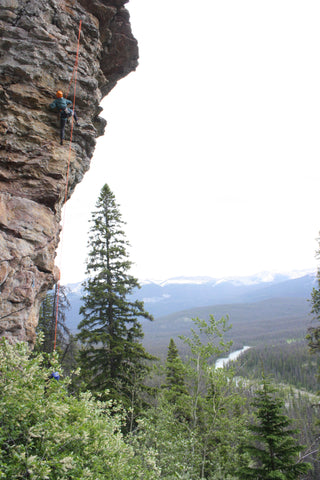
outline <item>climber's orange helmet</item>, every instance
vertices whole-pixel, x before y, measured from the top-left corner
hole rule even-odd
[[[62,98],[63,96],[63,92],[60,90],[59,89],[56,93],[56,97],[58,98]]]

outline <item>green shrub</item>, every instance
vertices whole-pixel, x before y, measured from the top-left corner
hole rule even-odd
[[[0,479],[25,479],[42,480],[74,479],[151,480],[159,478],[153,455],[147,452],[143,458],[135,454],[131,446],[126,444],[121,431],[123,415],[120,410],[116,414],[109,403],[97,401],[89,393],[85,393],[76,398],[68,393],[69,378],[62,378],[58,381],[50,377],[52,372],[59,370],[57,359],[51,355],[49,367],[42,354],[33,354],[23,342],[13,346],[3,339],[0,343]]]

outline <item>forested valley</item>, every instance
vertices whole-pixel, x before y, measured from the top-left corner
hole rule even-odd
[[[318,356],[310,354],[306,341],[305,339],[286,342],[273,345],[254,347],[243,353],[240,358],[232,363],[232,368],[242,377],[256,379],[260,379],[262,370],[273,378],[275,382],[294,386],[295,388],[304,390],[316,394],[319,390],[319,384],[317,380],[317,376],[319,372],[320,360]]]
[[[289,479],[315,480],[320,478],[319,448],[320,436],[319,411],[319,379],[320,329],[317,324],[304,333],[306,338],[290,338],[265,344],[262,340],[222,368],[215,367],[216,360],[227,355],[240,340],[232,336],[232,318],[209,316],[205,318],[193,317],[188,334],[180,335],[179,342],[170,338],[163,360],[150,354],[142,344],[143,334],[141,320],[154,321],[141,302],[129,296],[139,283],[130,273],[130,265],[120,212],[110,188],[104,185],[93,213],[89,235],[89,252],[81,313],[82,317],[78,335],[72,335],[67,327],[68,299],[63,287],[48,294],[42,305],[38,328],[38,342],[32,351],[23,342],[12,345],[2,339],[0,346],[0,479],[39,479],[182,480],[260,480]],[[310,293],[312,314],[318,323],[320,312],[320,278],[318,274],[318,286]]]

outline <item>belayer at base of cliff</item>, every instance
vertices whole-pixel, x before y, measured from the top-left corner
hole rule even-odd
[[[63,141],[65,136],[65,127],[68,119],[73,116],[77,125],[78,123],[78,119],[75,111],[68,107],[68,105],[72,105],[71,101],[63,97],[63,92],[59,89],[56,94],[56,98],[50,105],[50,109],[54,110],[59,112],[60,116],[60,144],[63,145]]]

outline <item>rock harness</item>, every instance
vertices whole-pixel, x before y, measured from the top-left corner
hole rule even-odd
[[[67,98],[73,81],[74,81],[73,108],[75,112],[76,87],[77,81],[77,76],[79,56],[80,39],[82,22],[80,19],[79,27],[76,57],[72,74],[67,93]],[[74,118],[72,114],[71,121],[71,125],[69,147],[69,151],[67,169],[66,181],[64,201],[63,206],[65,206],[67,200],[69,177],[70,166],[72,147],[72,140],[73,132]],[[61,268],[59,268],[59,279],[57,285],[56,308],[55,328],[54,339],[54,343],[53,350],[56,350],[57,331],[59,308],[59,294],[60,288]],[[60,257],[62,257],[63,236],[65,220],[65,216],[66,208],[64,208],[62,222],[61,240]]]

